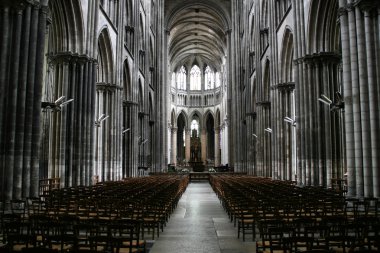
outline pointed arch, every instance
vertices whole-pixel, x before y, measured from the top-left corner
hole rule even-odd
[[[52,25],[49,34],[49,48],[48,50],[50,54],[55,54],[59,52],[70,52],[74,53],[83,54],[84,52],[84,33],[83,18],[80,1],[79,0],[63,1],[57,0],[53,0],[49,2],[49,7],[51,14],[52,21]]]
[[[154,43],[155,45],[153,36],[150,36],[149,47],[149,63],[152,68],[155,64],[156,58],[156,54],[154,45]]]
[[[138,104],[139,112],[143,112],[144,110],[144,100],[143,85],[141,79],[139,79],[138,82]]]
[[[145,20],[143,15],[144,14],[140,12],[139,19],[139,34],[140,32],[139,41],[139,47],[140,45],[139,49],[141,50],[144,50],[145,48],[144,44],[145,40]]]
[[[220,127],[221,123],[221,116],[220,109],[218,108],[215,113],[215,125],[216,127]]]
[[[202,114],[197,110],[195,110],[191,112],[189,116],[189,120],[190,124],[191,122],[194,118],[197,118],[199,121],[199,125],[202,126],[203,120]]]
[[[257,76],[253,77],[251,87],[251,108],[252,112],[256,112],[257,110],[256,111],[257,95],[257,90],[256,77]]]
[[[211,116],[213,119],[214,121],[215,117],[215,116],[213,112],[209,109],[204,113],[203,117],[203,121],[202,119],[204,125],[201,126],[204,128],[208,127],[207,126],[206,123],[207,125],[207,119]]]
[[[249,22],[250,31],[250,42],[251,42],[249,46],[251,52],[255,51],[254,50],[255,42],[254,44],[255,38],[254,30],[255,28],[255,21],[254,17],[255,17],[253,13],[252,14],[250,18],[250,24]]]
[[[171,119],[170,123],[171,121],[171,126],[174,127],[176,126],[176,120],[177,120],[175,111],[176,110],[172,109],[171,115]]]
[[[149,114],[150,120],[153,120],[153,118],[152,118],[155,114],[155,109],[154,104],[155,106],[154,99],[151,92],[149,92]]]
[[[124,97],[126,100],[130,100],[131,98],[131,93],[132,95],[131,88],[131,74],[128,62],[128,59],[126,59],[123,64],[123,81]]]
[[[263,0],[265,1],[261,1],[262,6],[261,11],[261,27],[262,29],[270,27],[269,26],[269,7],[268,2],[270,1]]]
[[[100,34],[98,38],[98,58],[97,56],[98,63],[97,82],[100,83],[104,83],[113,84],[114,67],[113,66],[113,54],[109,32],[107,27],[106,27],[102,29]]]
[[[126,9],[125,13],[126,17],[125,19],[126,21],[126,25],[129,26],[133,26],[133,7],[134,1],[126,1]]]
[[[178,115],[177,120],[178,123],[178,119],[181,115],[181,118],[183,115],[185,126],[185,128],[188,128],[189,126],[189,119],[187,113],[183,110],[181,110]]]
[[[281,67],[282,65],[281,73],[281,77],[283,82],[292,82],[293,80],[293,34],[291,30],[287,27],[284,34],[282,42],[281,61],[282,62]]]
[[[330,52],[339,52],[340,30],[339,24],[335,21],[338,19],[338,0],[332,0],[327,2],[319,0],[312,0],[310,6],[310,12],[308,24],[308,34],[309,53]]]
[[[264,66],[263,79],[263,100],[265,101],[269,101],[270,99],[270,63],[269,59],[267,59]]]
[[[204,128],[206,131],[206,157],[207,161],[212,163],[214,162],[215,154],[215,118],[212,112],[208,110],[205,114],[204,121]]]

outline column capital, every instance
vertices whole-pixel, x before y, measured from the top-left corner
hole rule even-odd
[[[354,5],[359,7],[362,11],[370,11],[380,7],[380,5],[379,1],[376,1],[377,3],[373,3],[376,2],[372,0],[356,0],[354,3]]]
[[[117,88],[118,87],[114,84],[101,82],[100,83],[96,83],[96,89],[98,90],[107,91],[114,92]]]
[[[355,6],[354,3],[351,3],[347,4],[346,8],[347,12],[351,12],[355,10]]]
[[[261,106],[265,108],[269,108],[271,106],[271,102],[269,101],[260,101],[256,103],[257,106]]]
[[[68,63],[73,62],[77,62],[83,64],[89,62],[97,62],[96,59],[91,58],[86,55],[80,55],[76,53],[66,52],[58,52],[60,53],[52,54],[48,54],[47,56],[49,63],[61,63],[66,62]]]
[[[124,100],[123,103],[123,107],[129,107],[138,106],[138,103],[137,103],[133,101],[128,100]]]
[[[340,7],[338,10],[338,14],[339,18],[341,16],[343,16],[347,14],[347,8],[343,7]]]
[[[255,112],[249,112],[251,113],[246,113],[246,117],[251,117],[252,119],[256,119],[257,115],[257,113]]]
[[[134,26],[127,25],[126,27],[125,25],[125,28],[127,32],[132,32],[130,33],[134,32],[134,28],[135,30]]]
[[[280,83],[276,85],[276,87],[280,93],[281,92],[292,91],[295,89],[295,83],[293,82],[289,82],[285,83]]]
[[[341,61],[341,55],[334,52],[319,52],[321,53],[316,53],[308,55],[307,55],[302,59],[308,64],[313,64],[321,62],[338,63]]]
[[[21,10],[26,9],[24,8],[28,5],[36,6],[34,7],[40,8],[40,3],[36,1],[30,0],[1,0],[0,2],[0,6],[5,7],[15,8],[16,9]]]

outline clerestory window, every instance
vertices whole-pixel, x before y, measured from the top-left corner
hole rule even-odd
[[[196,65],[194,65],[191,70],[190,73],[190,90],[201,90],[201,72],[200,68]]]

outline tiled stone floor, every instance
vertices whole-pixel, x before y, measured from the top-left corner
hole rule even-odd
[[[190,183],[186,191],[183,195],[175,211],[172,215],[162,234],[155,240],[149,253],[244,253],[250,253],[255,252],[255,242],[246,238],[246,243],[237,238],[237,230],[229,220],[227,215],[208,182],[196,182]]]

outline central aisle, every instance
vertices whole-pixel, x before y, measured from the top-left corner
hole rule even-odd
[[[183,195],[175,211],[172,215],[163,233],[160,233],[160,237],[154,242],[153,246],[149,252],[152,253],[231,253],[250,253],[255,252],[255,243],[251,241],[249,242],[242,242],[242,240],[237,238],[237,230],[229,220],[227,215],[208,182],[197,182],[190,183],[186,191]]]

